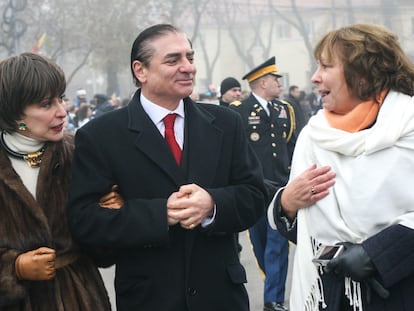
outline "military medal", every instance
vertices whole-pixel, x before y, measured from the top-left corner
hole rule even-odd
[[[248,124],[251,125],[255,125],[260,124],[261,120],[260,122],[260,116],[258,116],[253,112],[252,111],[251,116],[248,117]]]
[[[287,114],[285,109],[284,106],[280,106],[280,112],[278,117],[281,118],[287,119],[285,118],[287,118]]]
[[[251,142],[252,141],[257,141],[261,138],[260,137],[259,133],[255,132],[252,132],[250,135]]]

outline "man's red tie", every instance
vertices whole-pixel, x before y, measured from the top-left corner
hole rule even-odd
[[[174,129],[174,123],[177,115],[175,113],[173,114],[168,114],[163,120],[165,127],[165,138],[169,146],[178,165],[180,165],[182,151],[175,138]]]

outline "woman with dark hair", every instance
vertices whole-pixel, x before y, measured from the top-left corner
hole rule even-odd
[[[414,303],[414,195],[410,181],[414,168],[414,65],[404,53],[395,34],[378,25],[358,24],[334,30],[325,35],[315,48],[315,56],[318,62],[318,67],[312,79],[322,97],[323,109],[313,116],[298,138],[292,162],[291,182],[275,196],[274,202],[268,210],[269,222],[297,243],[293,272],[292,288],[290,301],[292,310],[326,310],[395,311],[412,310]],[[328,194],[324,180],[310,178],[294,179],[299,173],[305,171],[310,164],[329,165],[336,174],[335,184]],[[343,245],[343,251],[327,263],[325,267],[313,262],[319,250],[329,245]],[[322,200],[314,201],[321,196],[325,196]]]
[[[73,138],[63,133],[66,115],[65,106],[62,99],[66,87],[66,83],[63,71],[51,60],[33,53],[25,53],[0,61],[0,250],[0,310],[5,311],[59,311],[103,311],[110,310],[109,299],[98,270],[90,259],[82,254],[70,235],[66,220],[65,207],[71,170],[71,163],[73,148]]]

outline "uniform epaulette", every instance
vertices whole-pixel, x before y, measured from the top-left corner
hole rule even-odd
[[[242,102],[238,100],[234,101],[229,104],[233,106],[238,106],[242,104]]]

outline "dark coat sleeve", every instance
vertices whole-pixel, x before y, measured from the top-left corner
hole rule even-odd
[[[124,180],[117,179],[113,172],[120,162],[125,161],[127,167],[132,171],[136,169],[137,165],[132,159],[123,155],[122,149],[118,148],[117,144],[106,131],[103,135],[107,136],[107,140],[101,139],[95,131],[85,131],[86,127],[78,130],[75,141],[76,147],[74,155],[72,180],[67,210],[69,225],[76,240],[85,247],[99,247],[99,251],[93,250],[97,256],[106,246],[113,246],[121,248],[135,246],[142,246],[149,242],[160,243],[168,239],[168,228],[165,205],[168,200],[160,195],[160,199],[147,199],[137,197],[145,186],[131,179],[129,187],[136,187],[137,196],[133,198],[129,190],[125,191],[124,183],[128,182],[126,175]],[[121,195],[126,200],[121,209],[108,209],[100,207],[98,203],[101,197],[110,191],[113,184],[119,185]],[[121,134],[117,139],[122,143]],[[148,184],[152,175],[148,174]],[[164,186],[168,189],[173,189],[172,186]],[[125,139],[125,144],[132,143]],[[106,117],[105,115],[95,120]],[[115,167],[110,167],[112,163]]]
[[[296,218],[292,220],[288,219],[287,215],[284,214],[283,211],[280,200],[281,200],[281,196],[283,192],[282,188],[277,194],[274,201],[272,208],[273,208],[273,213],[274,221],[277,227],[277,230],[285,237],[292,242],[296,244],[297,242],[297,223]]]
[[[253,149],[248,142],[245,136],[240,116],[231,111],[225,111],[233,116],[234,126],[233,139],[230,156],[222,157],[229,159],[224,161],[229,161],[227,165],[220,164],[220,170],[224,172],[226,170],[226,166],[230,168],[230,179],[227,184],[222,182],[214,187],[207,187],[208,192],[212,195],[217,207],[217,218],[209,229],[211,231],[238,232],[243,231],[251,227],[264,213],[270,197],[269,194],[273,189],[273,185],[265,185],[262,171],[262,167],[258,158]]]
[[[392,225],[366,240],[362,245],[368,254],[373,261],[375,266],[378,271],[384,286],[389,287],[394,285],[406,278],[414,276],[414,230],[402,225]]]
[[[368,286],[363,283],[361,287],[363,300],[365,301],[364,310],[369,311],[380,311],[411,310],[414,303],[414,298],[413,294],[414,290],[414,230],[402,225],[392,225],[364,241],[363,246],[372,260],[378,272],[377,279],[390,293],[389,297],[384,299],[377,295],[375,291],[370,290],[370,304],[365,299],[368,294]],[[343,280],[339,278],[333,273],[326,273],[322,275],[325,294],[325,299],[328,305],[333,307],[333,311],[338,306],[341,300],[347,300],[344,297]]]

